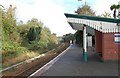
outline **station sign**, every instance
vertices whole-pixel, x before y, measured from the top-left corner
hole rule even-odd
[[[115,43],[120,44],[120,34],[114,34],[114,39]]]

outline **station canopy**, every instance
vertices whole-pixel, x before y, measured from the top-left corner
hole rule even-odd
[[[70,24],[73,29],[78,30],[83,30],[83,26],[86,26],[87,28],[87,32],[93,35],[95,34],[94,31],[95,30],[99,31],[103,33],[115,33],[120,32],[120,28],[119,23],[120,23],[120,19],[107,18],[92,16],[86,16],[75,14],[71,14],[65,13],[65,15],[69,24]]]

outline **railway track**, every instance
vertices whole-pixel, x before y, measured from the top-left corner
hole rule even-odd
[[[16,76],[23,76],[27,77],[40,68],[51,60],[58,55],[56,54],[52,56],[50,56],[50,57],[45,59],[39,63],[23,71]]]
[[[2,75],[3,75],[2,78],[11,78],[18,77],[23,78],[23,77],[27,78],[29,76],[34,72],[50,61],[58,55],[68,47],[70,45],[65,45],[61,47],[58,48],[60,49],[54,52],[50,52],[46,53],[46,55],[45,56],[32,61],[32,62],[18,66],[12,69],[11,69],[8,71],[3,72]]]

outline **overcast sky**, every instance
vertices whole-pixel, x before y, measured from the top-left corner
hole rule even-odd
[[[16,14],[17,21],[21,20],[25,23],[32,18],[37,18],[37,19],[42,21],[43,22],[45,26],[49,27],[52,32],[52,33],[56,33],[58,35],[56,36],[61,36],[68,33],[74,33],[75,31],[71,28],[67,22],[66,17],[65,19],[64,13],[73,13],[74,15],[75,9],[76,11],[78,7],[84,5],[85,1],[85,0],[80,1],[76,0],[0,0],[0,4],[2,4],[5,8],[9,7],[10,3],[11,4],[16,7],[17,7]],[[112,11],[110,11],[110,6],[114,4],[118,4],[118,3],[120,0],[86,0],[87,4],[91,6],[94,11],[95,11],[97,15],[99,15],[105,12],[106,11],[112,13]]]

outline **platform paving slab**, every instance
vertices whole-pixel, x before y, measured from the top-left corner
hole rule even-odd
[[[52,65],[52,67],[51,67],[46,71],[42,74],[40,75],[43,76],[118,76],[118,62],[100,62],[98,58],[96,57],[95,52],[92,51],[94,50],[89,50],[88,53],[88,62],[84,62],[82,58],[84,57],[82,57],[83,53],[82,55],[83,50],[82,48],[75,45],[71,45],[70,49],[62,56],[61,56],[59,60]]]

